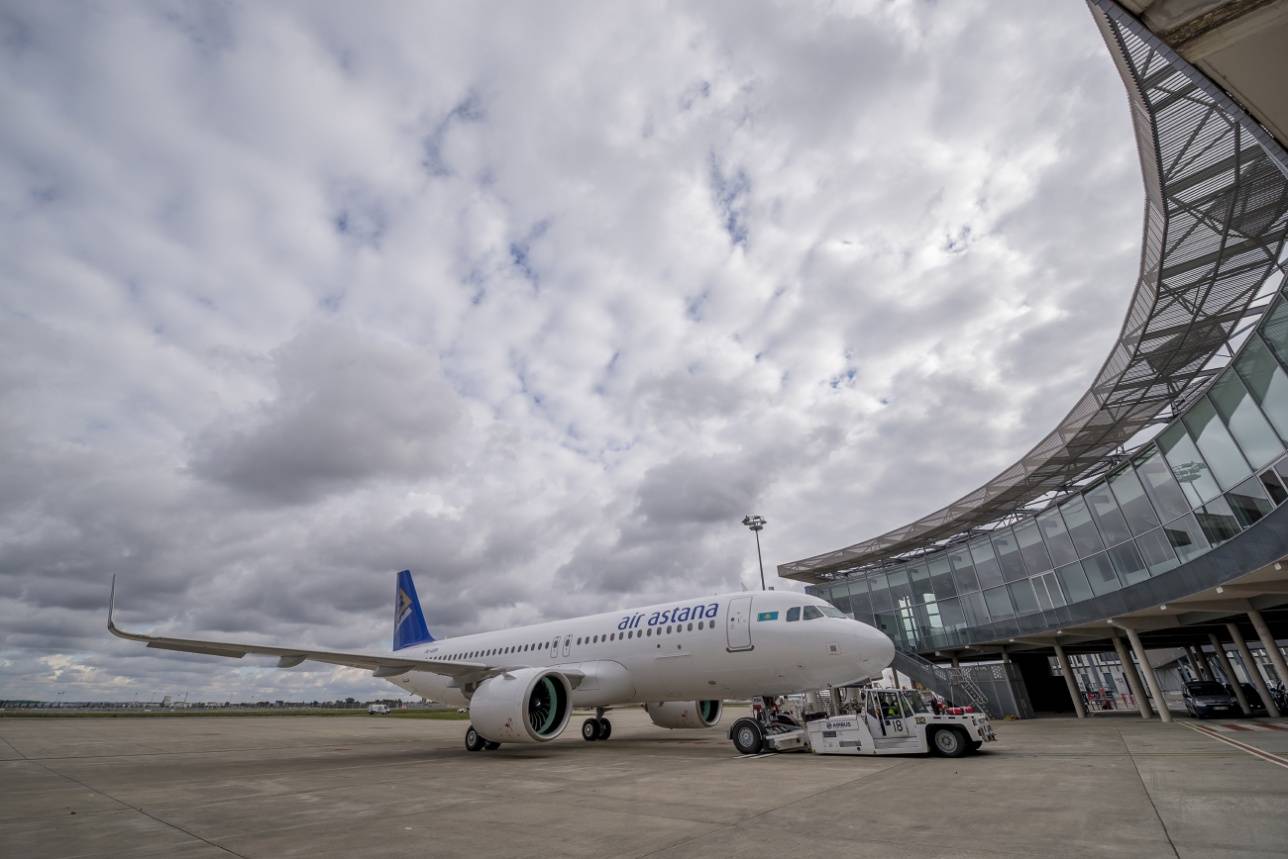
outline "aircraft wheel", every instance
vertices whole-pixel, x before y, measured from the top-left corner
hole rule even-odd
[[[752,755],[760,753],[763,749],[764,741],[763,731],[760,725],[756,720],[749,718],[743,718],[736,721],[731,730],[731,737],[738,752],[745,755]]]
[[[611,735],[612,729],[612,723],[606,718],[599,718],[599,740],[608,740]]]
[[[499,749],[502,744],[496,741],[485,741],[484,750],[489,751],[493,751]]]
[[[595,718],[588,718],[583,723],[581,733],[584,740],[588,741],[594,741],[600,739],[601,733],[600,720]]]
[[[952,728],[941,727],[936,730],[931,737],[931,748],[935,753],[945,757],[960,757],[966,754],[968,747],[967,737],[961,732]]]
[[[484,749],[488,741],[481,737],[472,725],[467,730],[465,737],[465,745],[466,749],[472,752],[477,752]]]

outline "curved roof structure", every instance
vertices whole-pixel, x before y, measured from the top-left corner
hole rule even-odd
[[[836,573],[885,558],[918,551],[1001,519],[1101,474],[1118,461],[1124,445],[1146,429],[1172,419],[1200,394],[1233,354],[1233,343],[1261,319],[1275,290],[1267,281],[1280,267],[1288,230],[1288,158],[1280,144],[1215,85],[1111,0],[1090,0],[1091,9],[1127,90],[1146,194],[1140,271],[1119,337],[1091,385],[1056,428],[1012,466],[971,493],[916,521],[860,543],[778,567],[781,576],[808,581],[823,581]]]

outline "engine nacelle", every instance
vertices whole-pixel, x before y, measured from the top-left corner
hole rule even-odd
[[[650,702],[643,705],[655,726],[671,729],[694,729],[711,727],[719,722],[722,714],[723,705],[721,700],[710,700],[683,702]]]
[[[556,671],[536,667],[519,669],[484,680],[475,690],[470,700],[469,709],[471,723],[480,736],[495,742],[525,743],[546,742],[557,738],[567,726],[572,711],[571,686],[567,678]]]

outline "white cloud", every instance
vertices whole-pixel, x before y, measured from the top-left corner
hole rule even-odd
[[[767,566],[864,539],[930,511],[996,473],[1046,432],[1087,384],[1116,333],[1137,265],[1141,185],[1122,86],[1085,8],[901,3],[622,6],[142,4],[118,10],[39,4],[0,11],[0,90],[7,107],[0,148],[0,580],[3,685],[9,694],[48,697],[72,675],[41,659],[72,659],[79,694],[162,694],[189,687],[198,698],[326,697],[392,688],[347,672],[277,672],[151,652],[107,638],[101,622],[108,575],[119,573],[124,623],[348,647],[385,645],[391,572],[412,566],[435,632],[461,632],[757,583],[754,543],[738,520],[753,509],[771,520],[763,536]]]

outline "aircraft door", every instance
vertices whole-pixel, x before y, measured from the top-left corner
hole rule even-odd
[[[572,637],[570,634],[565,636],[562,649],[562,655],[567,658],[570,654]]]
[[[550,651],[549,656],[553,659],[559,657],[559,636],[555,635],[552,639],[550,645]]]
[[[727,634],[727,650],[732,651],[752,650],[753,646],[751,638],[750,627],[751,606],[753,597],[749,596],[731,598],[728,609]]]

